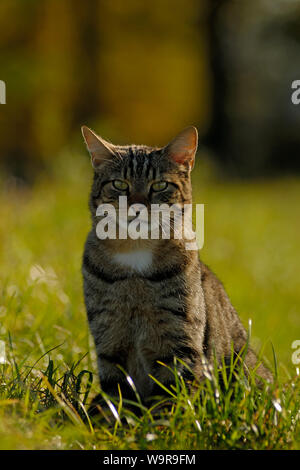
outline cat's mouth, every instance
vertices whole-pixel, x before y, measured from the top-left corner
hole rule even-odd
[[[146,207],[134,210],[125,208],[116,208],[112,211],[105,210],[106,214],[101,213],[97,214],[100,220],[96,228],[96,232],[99,239],[117,239],[121,240],[129,238],[134,240],[141,239],[149,239],[153,240],[168,239],[182,239],[182,213],[180,207],[178,213],[172,216],[169,210],[153,208],[149,211]]]
[[[117,219],[116,222],[118,226],[123,227],[128,227],[133,221],[135,224],[139,224],[142,226],[151,226],[151,219],[149,222],[148,216],[143,216],[143,214],[141,213],[137,213],[134,215],[122,215],[122,212]]]

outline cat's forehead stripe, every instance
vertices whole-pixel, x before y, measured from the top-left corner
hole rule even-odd
[[[143,166],[143,176],[144,174],[147,178],[147,171],[150,165],[149,159],[145,159]]]
[[[129,180],[137,178],[140,179],[144,179],[149,181],[154,180],[159,180],[162,168],[160,168],[159,162],[156,157],[155,149],[132,145],[125,147],[118,147],[117,150],[120,157],[116,163],[117,164],[116,169],[119,173],[120,177]]]
[[[127,155],[128,157],[126,163],[126,168],[125,170],[126,174],[126,178],[130,179],[134,177],[148,177],[150,168],[151,170],[152,164],[151,159],[144,149],[139,149],[138,147],[130,146],[127,150]]]
[[[137,164],[138,164],[136,156],[134,156],[133,161],[133,170],[135,174],[137,171]]]

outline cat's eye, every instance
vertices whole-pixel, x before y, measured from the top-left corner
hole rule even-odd
[[[153,183],[152,186],[152,190],[156,192],[165,190],[167,188],[168,184],[168,183],[164,181],[160,181],[160,182]]]
[[[128,183],[124,182],[126,181],[119,180],[115,180],[111,183],[113,183],[113,185],[116,189],[124,191],[125,190],[128,188]]]

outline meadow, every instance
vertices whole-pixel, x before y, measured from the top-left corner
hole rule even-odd
[[[251,343],[279,378],[270,389],[259,390],[251,383],[244,382],[243,377],[233,385],[228,383],[223,391],[210,374],[194,396],[190,396],[180,378],[176,376],[176,388],[169,391],[172,409],[154,416],[145,408],[139,417],[126,410],[126,402],[116,409],[107,398],[116,419],[112,424],[104,418],[97,427],[86,417],[86,409],[92,397],[99,392],[94,346],[89,334],[82,295],[81,262],[84,241],[90,225],[87,203],[92,174],[87,158],[65,152],[32,187],[15,186],[13,181],[1,175],[0,184],[0,449],[300,449],[299,414],[300,382],[296,367],[292,362],[292,341],[300,339],[300,300],[299,277],[300,271],[299,232],[300,179],[291,177],[250,181],[229,181],[220,177],[206,160],[200,161],[193,173],[194,202],[205,203],[205,241],[200,256],[222,280],[245,326],[251,321]]]

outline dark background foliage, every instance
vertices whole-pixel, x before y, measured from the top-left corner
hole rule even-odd
[[[86,3],[69,0],[0,0],[0,78],[7,84],[7,104],[0,107],[0,147],[1,165],[15,176],[30,181],[64,149],[82,151],[80,125],[87,124],[108,139],[120,143],[131,142],[162,145],[184,126],[194,124],[199,128],[202,145],[212,153],[222,172],[230,176],[257,176],[299,171],[300,109],[291,103],[291,82],[298,78],[300,66],[300,3],[293,0],[253,0],[249,2],[234,0],[168,0],[148,2],[113,0],[98,0]]]

